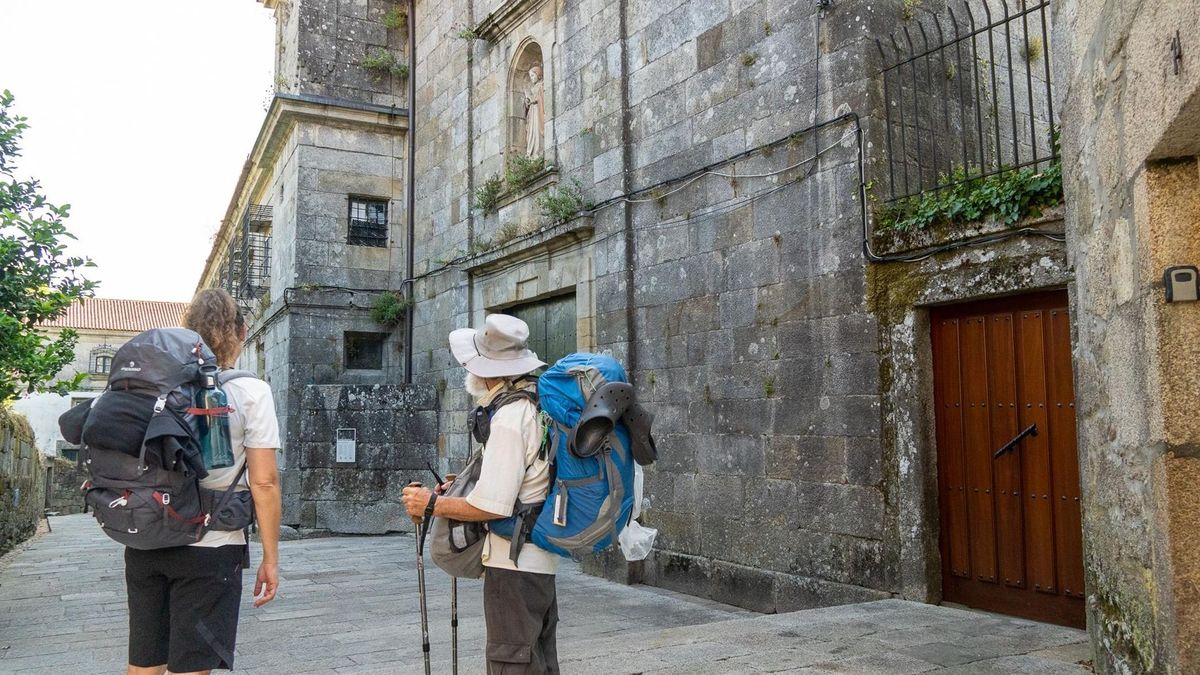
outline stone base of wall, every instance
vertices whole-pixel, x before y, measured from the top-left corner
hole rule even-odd
[[[874,601],[893,597],[891,593],[818,579],[785,574],[706,558],[676,553],[655,551],[644,563],[644,583],[765,613],[780,613],[829,606]]]
[[[284,474],[284,523],[307,533],[372,534],[413,531],[412,524],[400,501],[401,491],[410,481],[434,482],[426,464],[437,461],[437,395],[434,387],[393,385],[312,385],[305,387],[298,419],[298,443],[289,448],[289,465]],[[336,443],[338,429],[355,429],[357,438],[353,462],[337,462]]]

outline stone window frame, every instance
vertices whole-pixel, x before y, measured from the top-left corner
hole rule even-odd
[[[384,369],[384,349],[388,335],[387,333],[367,331],[343,331],[343,365],[346,370],[367,371],[380,371]],[[361,350],[365,347],[369,348],[375,353],[371,354],[369,364],[379,363],[377,365],[364,365],[367,361],[360,361],[363,357]]]
[[[390,203],[388,198],[366,195],[352,194],[347,197],[347,244],[355,246],[363,246],[379,248],[387,248],[389,241]],[[372,215],[369,211],[371,206],[382,207],[382,221],[373,220],[373,216],[379,216],[379,211]],[[358,206],[362,206],[364,218],[355,218],[355,211]],[[359,227],[360,232],[356,234],[356,223],[360,223]]]
[[[90,375],[100,377],[106,377],[110,374],[113,361],[117,350],[109,344],[102,344],[92,349],[89,355],[89,366],[88,371]]]

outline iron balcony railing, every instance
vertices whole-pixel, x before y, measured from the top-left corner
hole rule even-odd
[[[885,104],[887,171],[887,190],[876,192],[889,202],[988,176],[1053,162],[1058,154],[1050,59],[1049,1],[1030,4],[1022,0],[980,0],[964,0],[961,4],[949,3],[946,18],[926,10],[929,17],[907,24],[884,40],[875,40],[883,61],[882,70]]]

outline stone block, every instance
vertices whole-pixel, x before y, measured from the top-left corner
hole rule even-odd
[[[697,469],[702,473],[714,475],[736,475],[748,477],[762,476],[764,472],[765,452],[765,438],[743,435],[721,435],[714,437],[705,437],[697,446]]]
[[[775,575],[765,571],[717,561],[713,563],[708,596],[716,601],[734,605],[760,612],[769,613],[774,612],[775,582]]]
[[[401,504],[394,502],[362,503],[322,501],[315,503],[315,527],[342,534],[383,534],[389,532],[411,532],[414,526]]]
[[[886,592],[808,577],[789,575],[781,575],[777,580],[774,597],[775,609],[780,613],[798,611],[823,607],[870,602],[890,598],[891,594]]]
[[[828,483],[846,482],[848,473],[847,440],[841,437],[791,436],[776,435],[769,439],[766,452],[765,470],[767,477],[790,480],[799,480]]]
[[[869,487],[801,481],[797,485],[797,511],[808,515],[808,527],[858,537],[877,539],[883,535],[883,496],[879,490]]]

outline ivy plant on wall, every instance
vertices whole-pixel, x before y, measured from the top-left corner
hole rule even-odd
[[[949,176],[943,175],[940,183],[944,187],[899,200],[880,209],[876,221],[880,230],[909,231],[923,229],[939,223],[964,224],[985,219],[994,219],[1010,226],[1027,217],[1036,217],[1046,209],[1061,204],[1063,197],[1062,173],[1060,160],[1055,160],[1043,168],[1030,167],[985,177],[970,178],[967,169],[959,166]]]

